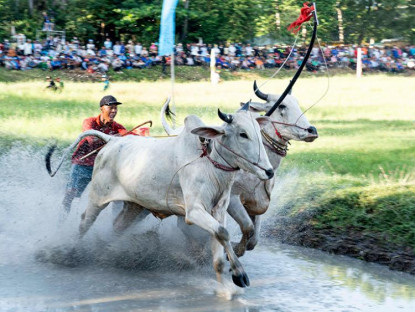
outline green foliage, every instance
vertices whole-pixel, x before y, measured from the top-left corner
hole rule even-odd
[[[314,218],[314,226],[317,228],[330,228],[342,233],[346,233],[349,231],[356,231],[366,234],[382,234],[386,240],[406,246],[415,247],[415,183],[404,185],[396,184],[379,186],[375,185],[357,189],[355,188],[337,191],[320,201],[319,209]]]
[[[278,180],[283,181],[278,197],[272,197],[279,217],[284,216],[301,223],[307,223],[317,231],[329,230],[341,236],[348,236],[348,234],[359,233],[369,237],[375,237],[388,243],[393,243],[400,246],[415,248],[415,179],[413,168],[408,179],[395,178],[375,181],[350,175],[326,174],[322,172],[314,172],[300,171],[296,174],[290,169],[279,172]]]
[[[359,1],[349,0],[341,0],[339,6],[343,13],[345,31],[345,35],[348,41],[361,43],[365,41],[368,42],[371,37],[378,41],[385,38],[405,38],[413,43],[414,37],[413,21],[415,17],[415,5],[413,0],[382,0],[378,1],[370,0],[363,0]]]
[[[153,1],[145,0],[78,0],[56,1],[49,0],[33,1],[33,10],[29,8],[28,1],[0,0],[0,39],[9,37],[11,26],[15,26],[18,33],[23,33],[30,38],[35,38],[36,30],[41,29],[43,22],[41,12],[46,11],[53,18],[57,30],[66,29],[68,39],[77,36],[82,40],[93,39],[101,43],[107,36],[113,40],[123,40],[134,39],[147,45],[158,40],[162,4],[162,0]],[[176,13],[176,41],[187,42],[196,42],[200,38],[209,44],[229,41],[238,42],[247,42],[258,36],[267,36],[283,42],[292,42],[293,34],[289,33],[285,27],[298,18],[302,3],[295,0],[263,0],[259,1],[243,0],[217,0],[213,1],[197,0],[178,1]],[[343,13],[343,23],[346,43],[367,42],[373,37],[376,41],[386,38],[401,37],[410,42],[415,42],[415,29],[412,24],[415,17],[415,5],[413,0],[358,0],[321,0],[316,2],[320,22],[319,37],[324,41],[329,42],[338,41],[339,36],[338,9]],[[280,26],[277,28],[275,14],[280,13]]]

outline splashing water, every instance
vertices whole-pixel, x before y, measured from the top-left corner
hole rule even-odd
[[[412,311],[415,307],[415,279],[411,276],[397,272],[391,272],[386,268],[376,265],[310,250],[261,241],[254,251],[247,252],[241,260],[251,280],[251,287],[244,291],[236,290],[234,285],[230,285],[230,274],[226,271],[224,285],[217,285],[211,263],[209,240],[202,239],[200,245],[192,246],[187,243],[184,236],[176,227],[176,218],[168,218],[160,222],[151,215],[138,225],[134,226],[121,237],[115,237],[112,232],[113,210],[110,206],[102,212],[80,245],[77,239],[80,216],[86,206],[88,189],[80,199],[73,202],[72,211],[64,223],[60,223],[61,204],[69,171],[69,161],[54,178],[50,178],[44,166],[44,156],[47,150],[16,145],[0,157],[1,187],[0,200],[0,295],[0,311],[131,311],[136,309],[159,311],[273,311],[294,312],[307,311],[388,312]],[[266,221],[296,193],[296,185],[301,176],[298,172],[292,171],[279,177],[273,194],[281,202],[275,202],[265,217]],[[231,233],[233,240],[237,240],[237,228],[232,224]]]
[[[72,205],[72,211],[62,224],[61,220],[62,208],[61,203],[63,198],[68,171],[63,168],[54,178],[50,177],[44,167],[44,155],[47,151],[36,151],[31,148],[17,146],[1,156],[1,171],[5,178],[0,182],[0,186],[3,191],[0,196],[0,209],[3,217],[0,221],[0,254],[6,256],[0,258],[0,264],[15,264],[32,262],[34,258],[38,261],[55,263],[71,267],[88,262],[103,265],[111,265],[129,269],[159,269],[170,265],[180,270],[195,267],[199,264],[208,262],[208,253],[204,245],[200,246],[198,257],[189,257],[184,243],[184,236],[175,227],[175,217],[162,222],[164,227],[160,227],[161,222],[150,215],[139,226],[135,226],[133,233],[128,232],[117,239],[112,231],[112,221],[115,217],[116,208],[110,206],[103,210],[92,228],[81,244],[77,241],[78,228],[81,214],[87,205],[88,188],[80,199],[75,199]]]

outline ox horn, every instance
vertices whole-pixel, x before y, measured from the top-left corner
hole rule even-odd
[[[249,111],[251,100],[250,100],[244,104],[240,109],[240,111]]]
[[[232,116],[221,112],[219,108],[218,110],[218,114],[219,118],[228,123],[231,123],[233,119]]]
[[[267,101],[268,99],[268,94],[262,93],[257,86],[256,79],[254,82],[254,91],[257,97],[263,100]]]

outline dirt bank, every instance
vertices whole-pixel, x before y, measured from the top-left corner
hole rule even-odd
[[[276,220],[276,226],[265,231],[265,235],[277,238],[281,242],[289,244],[313,248],[336,254],[344,255],[379,264],[386,265],[391,269],[406,272],[415,275],[415,252],[409,247],[399,246],[395,244],[388,242],[386,237],[363,234],[358,232],[340,233],[334,229],[317,229],[313,227],[311,220],[294,220],[288,217],[281,217]]]

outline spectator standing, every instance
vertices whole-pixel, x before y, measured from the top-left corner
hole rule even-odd
[[[41,30],[46,31],[52,31],[53,29],[52,23],[51,19],[46,12],[42,12],[42,14],[44,21],[43,29]]]
[[[115,58],[112,63],[113,70],[116,71],[120,71],[122,68],[123,64],[121,60],[120,61],[119,57],[115,56]]]
[[[158,50],[156,45],[154,44],[156,43],[151,43],[149,50],[150,54],[150,56],[154,57],[157,56],[157,52]]]
[[[33,44],[31,40],[29,38],[26,43],[24,45],[24,54],[25,56],[29,56],[33,54]]]
[[[105,47],[103,45],[99,51],[98,50],[98,55],[99,57],[103,57],[107,56],[107,51]]]
[[[144,47],[143,48],[141,54],[142,57],[148,57],[149,53],[147,49]]]
[[[102,82],[103,80],[104,86],[103,91],[106,91],[109,87],[110,84],[109,79],[107,75],[103,75],[102,78]]]
[[[62,80],[58,77],[56,79],[57,86],[57,90],[59,91],[60,94],[62,92],[64,88],[64,84]]]
[[[134,54],[134,44],[132,40],[129,40],[127,46],[126,44],[126,48],[127,52],[131,55],[132,54]]]
[[[86,46],[87,50],[95,50],[95,44],[94,44],[92,39],[90,39],[89,38],[88,43]]]
[[[120,55],[121,53],[121,45],[119,41],[117,41],[113,48],[113,51],[116,56]]]
[[[143,47],[142,47],[141,43],[137,42],[134,47],[134,52],[136,55],[136,56],[140,57],[142,52]]]
[[[104,43],[104,47],[107,49],[112,49],[113,45],[110,39],[108,38],[107,37]]]
[[[176,47],[176,52],[179,56],[181,53],[182,51],[183,53],[183,47],[182,43],[179,43]]]
[[[191,54],[194,58],[195,57],[199,54],[199,48],[197,44],[192,44],[191,47]]]
[[[17,54],[20,55],[24,55],[25,43],[25,41],[21,40],[20,39],[17,45]]]
[[[200,49],[200,55],[204,57],[208,55],[208,50],[206,45],[204,44],[203,44]]]
[[[245,55],[248,56],[248,57],[253,55],[253,49],[249,43],[248,43],[246,47],[245,48]]]
[[[123,41],[122,43],[121,41],[120,46],[121,44],[120,53],[122,54],[126,53],[126,48]]]
[[[235,48],[234,44],[230,44],[229,48],[228,49],[228,55],[232,57],[234,57],[236,54],[236,46]]]
[[[260,50],[258,46],[254,46],[253,51],[253,55],[254,57],[258,57],[259,55]]]
[[[77,37],[73,37],[72,41],[73,49],[75,49],[75,50],[79,48],[80,45],[78,44],[80,43]]]
[[[215,44],[213,48],[213,50],[215,54],[215,56],[221,55],[220,54],[221,52],[217,44]]]
[[[224,49],[225,49],[223,45],[221,44],[219,45],[220,55],[224,55]]]

